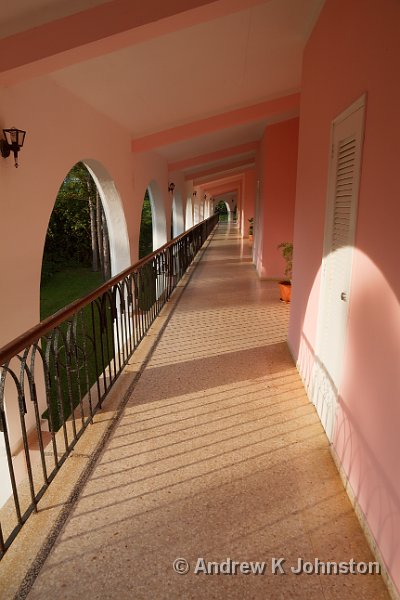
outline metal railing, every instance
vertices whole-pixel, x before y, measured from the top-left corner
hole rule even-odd
[[[45,320],[0,350],[0,458],[3,462],[3,474],[0,466],[0,486],[9,485],[10,497],[5,506],[7,519],[0,523],[0,558],[4,555],[30,514],[37,509],[38,502],[86,428],[92,422],[94,413],[101,407],[104,399],[195,256],[217,223],[218,216],[214,215],[173,240],[113,278],[85,297],[74,302]],[[4,482],[4,472],[9,480]]]

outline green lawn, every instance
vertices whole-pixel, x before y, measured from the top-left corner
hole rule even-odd
[[[100,272],[94,272],[89,268],[69,268],[54,274],[52,278],[41,287],[40,300],[40,316],[41,320],[53,314],[57,311],[73,301],[87,294],[98,287],[102,284],[102,277]]]
[[[66,368],[67,358],[62,343],[59,353],[59,376],[56,375],[56,367],[53,360],[49,366],[52,382],[50,395],[53,429],[58,430],[63,420],[68,418],[72,410],[72,406],[76,406],[100,374],[102,361],[108,363],[113,353],[110,347],[104,349],[103,358],[100,346],[94,353],[93,345],[89,341],[93,339],[93,326],[90,306],[82,311],[76,333],[78,347],[83,348],[82,323],[82,316],[86,333],[85,337],[87,356],[87,369],[83,370],[82,353],[79,354],[80,364],[76,363],[76,358],[72,355],[68,377]],[[41,287],[41,319],[46,318],[73,301],[85,295],[102,284],[102,277],[100,273],[92,271],[88,268],[69,268],[55,274],[48,282]],[[107,321],[107,332],[102,336],[100,332],[100,324],[97,311],[95,311],[95,322],[94,326],[97,332],[96,336],[98,340],[108,332],[109,340],[112,336],[112,328],[111,321]],[[67,324],[60,325],[60,330],[66,333],[68,329]],[[57,381],[59,377],[60,389],[58,393]],[[48,410],[42,416],[48,419]],[[47,342],[43,341],[43,349]],[[61,418],[60,410],[63,414],[63,418]],[[97,368],[95,355],[97,355]]]

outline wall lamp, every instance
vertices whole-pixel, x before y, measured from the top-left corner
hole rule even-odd
[[[207,195],[205,193],[203,197],[204,201],[207,199]]]
[[[198,196],[197,195],[197,191],[194,191],[193,194],[194,197]]]
[[[14,157],[15,167],[18,168],[18,152],[22,147],[24,143],[26,133],[27,132],[14,127],[9,129],[3,129],[5,139],[0,139],[0,151],[3,158],[7,158],[10,154],[12,150]]]
[[[168,184],[168,192],[173,193],[174,190],[176,186],[174,186],[176,185],[172,182]]]

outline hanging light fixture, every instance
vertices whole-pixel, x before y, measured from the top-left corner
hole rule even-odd
[[[10,154],[12,150],[14,157],[15,167],[18,168],[18,151],[22,148],[25,139],[26,131],[20,130],[15,127],[8,129],[3,129],[3,133],[5,138],[0,140],[0,151],[3,158],[7,158]]]
[[[194,191],[193,194],[194,197],[198,196],[197,195],[197,191]]]
[[[175,185],[172,181],[171,183],[169,183],[168,187],[168,191],[169,193],[173,193],[174,190],[176,186]]]

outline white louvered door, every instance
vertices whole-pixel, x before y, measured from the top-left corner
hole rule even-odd
[[[313,399],[329,437],[332,437],[335,419],[337,398],[343,365],[350,294],[351,272],[356,223],[358,193],[360,173],[365,104],[365,96],[334,120],[332,127],[332,141],[328,185],[327,205],[319,316],[316,366],[314,374]]]

